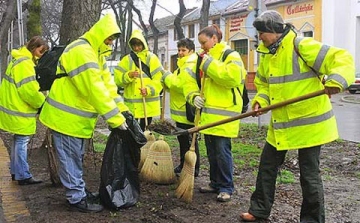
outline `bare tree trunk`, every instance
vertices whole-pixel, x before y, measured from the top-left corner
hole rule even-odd
[[[203,0],[202,8],[201,9],[200,26],[200,30],[206,27],[207,26],[208,26],[209,9],[210,7],[210,0]]]
[[[149,23],[153,33],[154,43],[153,53],[157,55],[158,47],[158,39],[159,31],[156,27],[154,23],[154,13],[156,8],[157,0],[152,0],[151,12],[149,18]]]
[[[9,53],[7,49],[8,37],[8,32],[12,21],[14,20],[16,12],[16,1],[14,0],[7,0],[7,6],[5,11],[2,16],[2,18],[0,22],[0,37],[1,59],[0,63],[1,67],[0,74],[0,84],[1,82],[2,76],[5,72],[7,65],[7,60]]]
[[[48,156],[48,166],[50,174],[50,179],[54,187],[55,186],[60,186],[61,184],[60,177],[59,179],[58,169],[57,154],[54,148],[54,146],[52,142],[52,135],[50,129],[47,129],[46,132],[45,138],[41,147],[42,148],[46,149]]]
[[[144,32],[145,36],[146,38],[148,34],[148,29],[146,25],[143,21],[141,13],[141,11],[134,6],[133,1],[134,0],[127,0],[128,4],[131,6],[132,10],[134,10],[137,15],[138,15],[140,23]]]
[[[178,36],[178,39],[181,39],[185,37],[183,31],[182,27],[181,26],[181,22],[186,12],[186,8],[183,0],[179,0],[179,5],[180,10],[178,15],[176,17],[174,21],[174,25]]]
[[[72,41],[76,39],[82,35],[88,30],[98,21],[100,17],[101,5],[101,0],[64,0],[63,5],[62,18],[61,20],[62,22],[60,30],[60,44],[65,44]]]

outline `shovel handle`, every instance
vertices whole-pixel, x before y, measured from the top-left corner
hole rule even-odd
[[[314,97],[324,94],[325,94],[325,89],[324,89],[322,90],[321,90],[304,95],[294,98],[287,100],[274,104],[258,109],[258,111],[252,111],[238,115],[218,121],[201,126],[196,126],[185,131],[180,132],[178,133],[179,135],[192,133],[209,128],[223,124],[237,120],[251,116],[255,116],[259,112],[265,112],[290,104],[297,102]]]

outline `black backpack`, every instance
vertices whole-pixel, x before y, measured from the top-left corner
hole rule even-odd
[[[53,47],[50,51],[45,52],[39,60],[36,66],[35,67],[36,79],[38,82],[40,86],[40,90],[38,91],[45,91],[50,90],[51,87],[55,79],[63,77],[68,75],[66,73],[58,74],[57,76],[56,72],[58,63],[58,61],[61,55],[66,47],[66,45],[61,45]]]

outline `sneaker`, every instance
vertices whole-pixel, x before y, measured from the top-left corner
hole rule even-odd
[[[82,213],[100,212],[104,209],[102,205],[89,202],[88,202],[86,198],[84,199],[83,199],[79,202],[74,204],[70,204],[70,206],[71,210],[75,211],[84,212]]]
[[[41,180],[37,180],[31,177],[31,178],[26,179],[22,180],[18,180],[18,184],[21,185],[25,185],[38,184],[44,182]]]
[[[231,195],[229,193],[225,192],[220,192],[217,197],[217,201],[223,202],[227,202],[231,200]]]
[[[217,193],[218,191],[217,189],[212,187],[208,185],[209,186],[200,187],[199,190],[200,193]]]
[[[86,197],[89,202],[92,203],[96,203],[100,202],[100,197],[98,192],[93,192],[89,191],[86,187],[85,189]]]

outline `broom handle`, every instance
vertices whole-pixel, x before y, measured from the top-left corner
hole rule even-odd
[[[199,124],[201,114],[200,113],[200,109],[196,108],[195,112],[196,111],[194,123],[195,127],[193,128],[198,128],[198,122]],[[192,141],[191,144],[190,148],[191,150],[195,150],[195,144],[197,136],[197,132],[199,131],[195,131],[193,132],[189,132],[189,134],[193,133]],[[201,80],[200,97],[204,98],[203,97],[204,93],[203,94],[204,90],[205,78],[205,73],[203,73],[203,76]]]
[[[258,109],[258,111],[252,111],[242,114],[238,115],[218,121],[201,126],[196,126],[187,130],[186,129],[186,133],[194,133],[199,131],[205,129],[223,124],[230,122],[247,117],[251,116],[255,116],[258,112],[265,112],[293,103],[297,102],[314,97],[324,94],[325,94],[325,89],[321,90],[304,95],[294,98],[286,100],[285,101],[270,105],[263,108]],[[180,132],[181,135],[184,132]]]
[[[166,92],[164,88],[163,90],[162,103],[162,107],[160,119],[162,121],[164,121],[165,105],[165,98]]]
[[[143,107],[144,113],[145,125],[145,129],[147,129],[148,123],[147,119],[146,104],[145,96],[143,95],[142,94]],[[143,89],[143,84],[142,69],[141,60],[139,57],[139,63],[140,75],[141,89]]]

